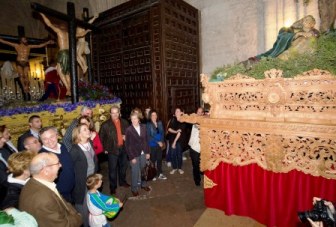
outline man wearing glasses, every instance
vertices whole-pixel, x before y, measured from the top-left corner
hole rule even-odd
[[[49,152],[55,154],[58,158],[62,166],[57,180],[56,181],[56,188],[60,193],[68,202],[72,203],[72,193],[75,183],[75,176],[73,163],[70,155],[67,149],[64,144],[58,143],[58,132],[56,127],[50,126],[41,129],[40,134],[40,138],[42,142],[42,148],[39,152]]]
[[[111,194],[115,194],[117,186],[117,176],[119,180],[119,186],[127,187],[131,186],[126,182],[126,173],[128,164],[127,155],[124,148],[125,134],[126,129],[130,124],[124,119],[120,118],[120,110],[117,106],[113,106],[110,111],[111,118],[104,122],[101,127],[99,134],[105,152],[108,156],[109,179],[110,183],[110,190]]]
[[[40,153],[34,157],[30,165],[30,170],[32,177],[22,189],[19,202],[19,209],[27,212],[35,218],[39,226],[47,226],[62,227],[79,226],[83,223],[80,214],[74,209],[72,205],[64,200],[60,194],[55,183],[54,182],[58,176],[58,172],[62,166],[58,157],[54,153],[50,152],[51,153]]]

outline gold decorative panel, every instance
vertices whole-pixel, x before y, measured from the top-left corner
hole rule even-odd
[[[256,80],[243,75],[238,75],[231,79],[221,82],[209,82],[207,75],[201,75],[201,80],[205,90],[202,96],[204,101],[211,105],[210,117],[199,117],[195,115],[184,116],[185,121],[192,123],[200,123],[201,153],[201,170],[213,170],[221,162],[229,163],[235,165],[246,165],[255,163],[267,170],[275,172],[288,172],[292,170],[298,170],[314,176],[336,179],[336,94],[335,90],[336,80],[335,76],[323,70],[314,70],[304,73],[293,78],[283,78],[281,70],[275,70],[266,71],[264,80]]]

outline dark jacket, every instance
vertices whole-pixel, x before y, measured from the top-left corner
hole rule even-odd
[[[6,164],[2,161],[0,159],[0,205],[5,197],[7,190],[8,183],[7,180],[8,175],[7,168]],[[0,148],[0,151],[1,155],[6,162],[7,162],[8,158],[10,155],[10,151],[3,147],[4,148]]]
[[[1,205],[1,209],[5,209],[10,207],[14,207],[18,209],[19,197],[22,189],[24,185],[16,183],[9,183],[8,185],[7,192],[6,196],[2,204]]]
[[[72,191],[75,185],[75,175],[73,163],[72,159],[69,153],[64,144],[61,144],[61,154],[53,153],[58,157],[60,162],[62,165],[61,169],[59,171],[58,178],[55,180],[56,186],[58,190],[61,194],[67,201],[71,201],[71,197]],[[40,150],[40,154],[42,152],[49,152],[49,151],[43,148]]]
[[[150,154],[150,148],[149,148],[147,135],[146,126],[142,124],[140,124],[140,136],[137,132],[133,125],[129,126],[126,131],[126,135],[125,146],[127,154],[130,160],[140,156],[142,151],[146,154]]]
[[[25,150],[24,143],[24,141],[27,137],[32,136],[33,136],[30,130],[27,131],[18,138],[17,147],[18,151],[22,151]]]
[[[117,134],[116,128],[112,120],[113,119],[109,119],[103,123],[100,129],[99,134],[104,150],[112,153],[118,155],[119,153],[118,145]],[[125,119],[120,118],[121,128],[122,135],[125,135],[125,132],[129,124]]]
[[[73,144],[70,153],[74,165],[75,177],[75,186],[73,190],[72,197],[75,204],[83,204],[85,196],[86,196],[86,191],[87,185],[86,187],[87,172],[88,166],[87,159],[83,151],[78,144]],[[96,155],[94,155],[95,167],[95,172],[97,172],[98,168],[98,161]],[[93,147],[92,142],[91,145]]]

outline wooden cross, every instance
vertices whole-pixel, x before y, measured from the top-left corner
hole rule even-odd
[[[36,11],[44,14],[58,19],[64,21],[68,23],[69,46],[70,68],[71,92],[71,99],[72,103],[76,103],[79,101],[78,92],[78,87],[77,68],[76,45],[76,27],[79,26],[88,29],[93,30],[97,30],[96,27],[84,21],[76,19],[75,14],[75,7],[73,2],[67,2],[67,14],[62,13],[44,6],[37,3],[31,3],[31,7]]]

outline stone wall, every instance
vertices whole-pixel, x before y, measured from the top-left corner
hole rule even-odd
[[[201,46],[201,71],[205,73],[210,73],[217,67],[245,60],[249,57],[254,56],[271,48],[276,39],[277,34],[279,29],[284,26],[286,22],[290,25],[297,20],[309,14],[313,15],[317,20],[317,24],[319,24],[317,4],[317,0],[312,0],[308,6],[303,5],[302,0],[297,3],[293,0],[213,0],[209,1],[197,0],[184,0],[200,10],[201,18],[200,16]]]

